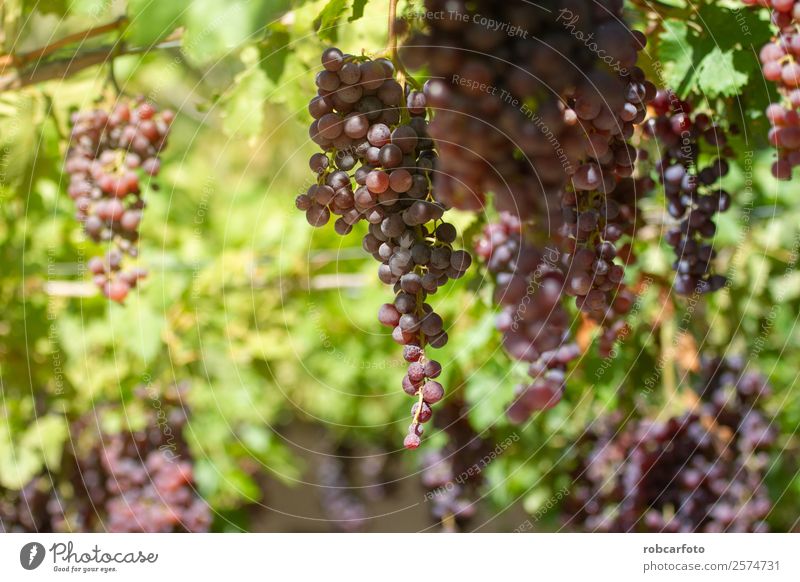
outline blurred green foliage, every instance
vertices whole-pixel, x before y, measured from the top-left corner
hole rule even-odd
[[[178,112],[158,189],[147,193],[141,260],[152,276],[123,306],[111,305],[85,285],[84,262],[102,250],[84,239],[74,219],[61,170],[70,113],[113,98],[109,65],[92,67],[72,76],[0,94],[0,404],[0,487],[16,489],[44,470],[55,470],[69,438],[68,423],[95,409],[111,429],[134,428],[153,403],[136,396],[135,388],[188,381],[191,416],[185,433],[197,461],[196,475],[201,493],[221,515],[261,499],[263,477],[297,484],[306,470],[283,427],[296,422],[321,425],[332,439],[378,444],[403,440],[409,402],[400,389],[402,354],[374,316],[389,294],[376,278],[374,262],[362,253],[357,232],[343,240],[330,229],[311,230],[292,202],[309,185],[308,157],[315,149],[307,137],[306,101],[314,94],[313,76],[324,37],[352,52],[378,54],[385,44],[386,6],[378,2],[253,0],[16,2],[3,5],[3,52],[21,54],[64,36],[127,15],[127,26],[87,41],[80,51],[119,41],[127,48],[149,48],[113,59],[113,79],[126,95],[140,94]],[[675,298],[663,284],[671,276],[669,251],[660,241],[657,223],[644,228],[636,243],[641,262],[629,276],[646,282],[633,321],[634,332],[622,341],[612,362],[599,359],[590,347],[570,374],[565,402],[521,427],[508,426],[504,413],[515,383],[524,379],[526,370],[505,357],[494,329],[490,282],[478,267],[431,298],[451,328],[449,345],[440,352],[449,393],[465,397],[474,429],[498,439],[516,432],[521,438],[489,466],[486,492],[498,509],[518,500],[533,514],[566,485],[572,462],[570,444],[605,411],[652,415],[687,405],[679,398],[695,381],[686,352],[740,353],[771,379],[776,391],[769,407],[783,435],[769,478],[777,504],[770,521],[778,531],[791,526],[800,498],[797,470],[800,402],[795,396],[799,353],[800,273],[796,272],[800,215],[793,184],[777,184],[768,176],[771,157],[758,128],[737,141],[738,164],[725,187],[735,193],[735,209],[719,219],[718,247],[732,283],[730,288],[693,306]],[[673,58],[667,73],[685,95],[705,95],[723,124],[758,122],[766,88],[737,99],[756,69],[746,60],[732,88],[697,72],[693,64]],[[654,54],[663,59],[687,45],[702,53],[704,40],[678,21],[667,21]],[[657,195],[642,204],[645,217],[660,217],[663,200]],[[726,43],[726,62],[737,68],[744,46]],[[453,222],[474,235],[473,216],[455,214]],[[644,383],[662,361],[667,362],[652,391]],[[395,453],[411,472],[418,462],[412,454]],[[541,527],[558,527],[557,512],[547,512]],[[713,18],[728,8],[705,6]],[[180,45],[168,42],[180,30]]]

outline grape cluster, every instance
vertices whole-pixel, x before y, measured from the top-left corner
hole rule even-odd
[[[169,109],[159,113],[152,104],[142,99],[118,102],[111,111],[96,109],[73,114],[69,148],[65,163],[65,170],[70,176],[68,192],[75,205],[77,219],[82,223],[84,231],[93,241],[107,243],[111,248],[104,259],[98,257],[88,265],[95,281],[105,296],[114,301],[122,303],[130,291],[146,273],[143,269],[122,270],[122,255],[136,257],[138,253],[139,228],[145,203],[143,196],[141,180],[143,176],[156,176],[160,169],[160,152],[165,146],[174,114]]]
[[[335,48],[328,48],[322,55],[323,70],[316,75],[318,93],[308,105],[313,119],[310,130],[311,139],[324,151],[313,155],[309,164],[317,179],[307,192],[297,197],[295,203],[312,226],[319,227],[328,223],[332,214],[338,216],[334,226],[337,233],[346,235],[362,220],[370,224],[362,242],[362,247],[379,262],[378,278],[395,290],[395,302],[382,305],[378,315],[380,322],[392,328],[392,338],[404,347],[404,356],[409,365],[402,389],[418,398],[411,411],[412,421],[404,443],[407,448],[418,448],[423,424],[431,418],[431,406],[443,398],[443,388],[435,379],[441,372],[440,364],[426,356],[425,347],[441,348],[449,340],[442,319],[425,300],[449,280],[462,277],[472,263],[470,253],[452,248],[458,233],[453,225],[442,220],[446,207],[432,198],[430,176],[438,159],[427,131],[425,94],[402,85],[396,80],[393,64],[385,59],[372,60],[345,54]]]
[[[567,119],[579,125],[583,146],[581,163],[572,176],[570,184],[561,197],[562,221],[561,232],[567,252],[564,258],[567,275],[566,294],[574,296],[578,308],[601,326],[601,355],[608,355],[616,340],[626,327],[625,317],[633,305],[634,295],[624,285],[624,265],[633,260],[629,241],[618,249],[619,241],[624,237],[633,238],[636,226],[638,198],[651,187],[645,181],[632,179],[638,152],[629,142],[637,125],[642,124],[647,115],[647,103],[656,96],[656,88],[636,65],[638,52],[645,47],[646,39],[641,32],[629,30],[622,22],[600,24],[597,34],[601,47],[617,59],[612,64],[604,59],[568,99]]]
[[[476,433],[469,423],[464,403],[459,401],[449,401],[437,415],[436,424],[442,428],[447,438],[447,443],[443,448],[426,452],[422,459],[421,483],[426,490],[426,500],[430,503],[429,512],[436,523],[440,523],[444,531],[454,532],[464,528],[477,512],[477,491],[482,482],[486,456],[491,452],[492,448],[489,442]]]
[[[210,508],[197,494],[194,487],[193,466],[186,444],[179,435],[186,420],[186,411],[178,405],[177,392],[168,391],[163,394],[162,406],[163,416],[150,413],[147,426],[141,430],[122,433],[106,434],[98,431],[98,420],[94,415],[84,417],[72,424],[70,438],[64,451],[62,466],[53,469],[45,476],[36,477],[16,495],[0,491],[0,531],[81,532],[103,531],[120,532],[208,532],[211,520]]]
[[[317,468],[320,490],[320,500],[325,514],[332,524],[336,531],[349,533],[365,531],[367,524],[367,510],[363,500],[352,491],[352,486],[344,460],[333,456],[326,456],[319,463]]]
[[[782,102],[770,104],[765,112],[772,126],[768,135],[770,141],[777,149],[778,156],[772,167],[773,176],[781,180],[790,180],[793,167],[800,165],[800,61],[800,37],[797,27],[800,22],[800,3],[795,0],[743,0],[744,4],[763,6],[771,9],[772,23],[779,29],[778,36],[762,47],[759,54],[764,78],[775,83],[782,98]]]
[[[560,401],[564,391],[567,365],[581,354],[577,346],[570,341],[570,318],[562,304],[562,291],[565,285],[565,276],[560,266],[561,256],[557,248],[548,248],[543,251],[535,247],[523,237],[522,222],[512,213],[501,213],[498,222],[487,224],[476,244],[476,254],[486,262],[487,268],[495,277],[494,301],[503,307],[495,322],[498,330],[502,332],[504,348],[512,358],[530,363],[529,371],[532,381],[527,385],[520,385],[515,388],[515,400],[508,410],[509,418],[514,422],[522,422],[535,411],[549,409]]]
[[[42,476],[37,476],[28,483],[19,491],[9,491],[0,486],[0,533],[19,533],[30,532],[47,533],[58,531],[56,526],[57,520],[56,516],[58,508],[57,502],[51,494],[49,478]]]
[[[646,114],[645,103],[656,91],[635,65],[638,53],[645,45],[645,35],[629,30],[622,18],[622,1],[612,0],[598,4],[564,0],[553,0],[543,3],[425,0],[426,13],[443,15],[426,21],[426,30],[413,33],[400,54],[411,69],[427,65],[432,78],[424,92],[435,113],[428,130],[439,146],[440,163],[434,186],[437,199],[457,208],[477,210],[484,206],[487,192],[493,192],[496,209],[513,212],[525,220],[535,217],[553,219],[551,211],[558,206],[558,196],[570,181],[577,190],[612,190],[617,176],[630,176],[636,152],[625,143],[633,133],[633,124],[642,122]],[[489,20],[507,25],[494,31],[484,25]],[[589,37],[595,42],[591,47],[578,40]]]
[[[769,449],[775,442],[777,435],[776,427],[763,410],[763,403],[771,394],[771,388],[765,378],[756,371],[747,371],[746,362],[739,356],[723,358],[704,358],[702,362],[701,378],[698,387],[698,392],[703,401],[703,412],[714,419],[716,423],[730,429],[733,443],[741,456],[748,459],[748,465],[764,469],[767,460],[763,452]]]
[[[192,460],[185,442],[180,435],[187,418],[185,409],[180,404],[185,386],[181,385],[163,394],[161,411],[158,416],[151,414],[147,425],[141,430],[98,435],[95,420],[86,421],[76,437],[78,442],[85,439],[95,441],[91,449],[77,456],[77,469],[72,477],[73,486],[88,506],[75,517],[97,521],[93,524],[89,522],[77,525],[79,531],[101,530],[115,532],[199,532],[208,531],[211,521],[210,507],[197,495],[194,485]]]
[[[536,224],[536,246],[558,245],[564,250],[565,292],[576,297],[578,307],[603,326],[602,352],[607,353],[625,327],[624,316],[633,303],[633,294],[624,288],[622,261],[614,261],[618,253],[631,260],[630,249],[615,248],[621,237],[633,234],[637,196],[631,187],[637,151],[629,142],[637,125],[645,121],[648,103],[657,91],[636,63],[647,38],[624,23],[621,1],[611,0],[597,4],[563,0],[535,3],[426,0],[426,13],[443,15],[429,20],[425,31],[413,33],[402,53],[410,69],[427,65],[433,79],[425,85],[425,95],[435,114],[428,128],[440,155],[433,191],[436,199],[458,208],[476,210],[485,206],[487,193],[492,191],[495,208]],[[506,28],[487,30],[486,21],[506,23]]]
[[[617,421],[600,422],[601,427],[589,432],[579,450],[582,458],[581,465],[574,475],[576,485],[568,509],[571,523],[592,531],[691,532],[758,532],[767,530],[764,519],[772,507],[763,482],[767,448],[774,442],[774,433],[759,408],[769,389],[758,374],[743,374],[741,364],[734,361],[709,360],[703,365],[706,371],[699,385],[702,402],[696,411],[662,421],[640,420],[621,427]]]
[[[623,178],[616,186],[611,194],[606,195],[596,192],[579,194],[573,191],[566,191],[562,198],[564,224],[562,230],[566,237],[569,253],[565,255],[564,262],[567,272],[565,293],[576,298],[577,307],[595,321],[602,325],[601,354],[608,355],[618,335],[622,333],[626,325],[625,318],[633,306],[635,296],[624,284],[625,265],[634,259],[630,239],[617,248],[619,241],[624,237],[633,239],[637,225],[637,199],[651,187],[645,179]]]
[[[672,92],[661,90],[651,104],[656,116],[649,120],[645,128],[645,135],[656,139],[661,157],[655,164],[655,171],[664,188],[669,216],[681,222],[665,232],[665,240],[675,250],[676,258],[673,267],[677,272],[674,288],[678,294],[687,295],[717,291],[726,284],[725,276],[713,273],[712,262],[716,255],[711,240],[717,231],[713,218],[716,213],[725,211],[731,206],[730,194],[717,183],[730,171],[726,158],[733,156],[725,132],[704,113],[692,114],[691,104],[677,98]],[[701,155],[711,158],[707,165],[700,167]]]
[[[138,532],[163,533],[177,531],[201,532],[209,529],[211,518],[209,508],[194,492],[193,468],[191,462],[175,459],[164,450],[155,449],[155,443],[140,435],[118,435],[109,438],[101,454],[102,466],[106,476],[106,488],[108,497],[104,506],[108,516],[105,526],[109,532]]]

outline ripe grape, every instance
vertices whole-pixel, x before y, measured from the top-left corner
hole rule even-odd
[[[769,459],[762,454],[775,443],[775,431],[762,409],[763,398],[769,394],[769,387],[759,374],[745,371],[744,360],[735,358],[704,358],[697,387],[700,403],[693,411],[661,420],[636,420],[623,425],[613,416],[596,421],[577,448],[581,463],[574,473],[574,487],[568,500],[569,523],[590,531],[617,532],[766,532],[764,519],[771,509],[771,502],[763,480]]]
[[[462,277],[471,265],[470,253],[452,248],[458,237],[454,226],[442,220],[446,206],[435,201],[429,177],[438,157],[426,132],[427,101],[424,93],[406,88],[394,79],[394,67],[384,60],[364,60],[331,48],[322,53],[323,70],[315,76],[319,92],[308,105],[313,120],[309,134],[322,150],[311,157],[308,165],[315,176],[315,183],[295,199],[295,206],[305,213],[309,224],[319,228],[336,216],[334,227],[337,233],[347,235],[362,219],[369,223],[368,233],[362,238],[362,247],[379,262],[378,276],[381,281],[395,288],[395,302],[380,307],[378,317],[380,322],[390,328],[393,339],[404,347],[404,357],[410,364],[402,383],[403,391],[420,398],[412,414],[416,426],[430,418],[430,405],[443,399],[444,391],[439,382],[425,383],[441,373],[441,365],[427,356],[426,348],[441,348],[448,340],[443,320],[425,300],[449,280]],[[420,434],[413,430],[405,443],[410,448],[418,447]]]
[[[729,172],[727,158],[733,154],[723,130],[701,113],[690,115],[691,105],[662,90],[657,96],[655,109],[657,116],[647,122],[645,134],[659,142],[658,150],[662,155],[655,168],[659,179],[664,186],[670,217],[681,222],[666,231],[665,240],[674,250],[676,257],[673,267],[676,271],[674,287],[676,293],[683,295],[714,292],[725,286],[726,278],[713,272],[712,260],[717,256],[712,244],[717,229],[712,219],[716,213],[726,211],[730,205],[730,195],[717,183]],[[717,155],[707,166],[699,167],[700,157],[704,150]],[[690,128],[677,132],[672,122],[679,114]]]
[[[160,153],[165,146],[174,115],[169,109],[159,113],[153,105],[141,99],[119,101],[110,111],[100,109],[78,112],[71,117],[70,143],[64,167],[70,178],[68,193],[75,203],[76,217],[82,224],[85,234],[96,243],[111,243],[113,252],[122,252],[134,258],[138,253],[139,230],[145,205],[140,179],[145,175],[156,176],[160,170]],[[123,271],[119,260],[100,269],[96,260],[91,268],[96,283],[106,297],[122,304],[130,291],[147,272],[134,269]],[[298,197],[295,204],[299,207],[311,206],[307,198]]]

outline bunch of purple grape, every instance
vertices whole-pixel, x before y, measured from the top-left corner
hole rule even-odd
[[[613,0],[599,5],[562,0],[537,3],[425,0],[426,13],[443,15],[426,21],[426,30],[412,34],[400,54],[412,70],[426,65],[433,80],[425,87],[428,104],[436,111],[428,132],[437,142],[441,171],[435,178],[435,198],[456,208],[478,210],[484,206],[487,192],[493,192],[496,209],[513,212],[522,218],[558,219],[549,215],[570,178],[574,189],[612,191],[617,177],[631,176],[636,152],[625,143],[633,135],[633,125],[644,121],[647,101],[656,90],[635,65],[638,53],[645,45],[645,35],[628,29],[622,18],[622,1]],[[506,23],[506,29],[488,29],[485,22]],[[594,39],[593,50],[579,41],[584,38]]]
[[[673,267],[677,272],[674,289],[680,295],[714,292],[725,286],[725,276],[713,273],[712,261],[717,256],[711,241],[717,232],[713,218],[716,213],[727,211],[731,202],[730,194],[717,183],[728,173],[729,167],[727,160],[733,153],[721,128],[703,113],[692,114],[692,107],[688,102],[680,100],[671,92],[661,90],[652,104],[656,116],[648,121],[645,134],[658,140],[658,148],[662,155],[655,165],[655,170],[667,197],[669,215],[681,223],[665,232],[666,241],[675,250],[676,258]],[[700,153],[716,155],[707,166],[699,167]]]
[[[193,475],[193,463],[186,444],[180,435],[187,419],[187,411],[180,403],[185,401],[185,385],[180,385],[161,394],[164,416],[150,415],[147,425],[141,430],[108,434],[97,434],[95,421],[84,422],[75,442],[94,440],[94,446],[87,452],[77,455],[77,468],[72,478],[74,491],[86,492],[78,497],[84,502],[81,513],[86,521],[78,531],[99,530],[117,532],[207,532],[211,522],[210,507],[197,495]]]
[[[794,167],[800,165],[800,61],[800,37],[797,27],[800,22],[800,3],[795,0],[742,0],[745,4],[753,6],[764,6],[771,10],[772,22],[779,30],[778,36],[762,47],[759,54],[765,79],[775,83],[782,98],[782,103],[771,103],[765,112],[772,126],[768,135],[770,142],[778,149],[778,157],[772,167],[773,176],[781,180],[789,180]]]
[[[502,332],[504,349],[512,358],[530,363],[529,372],[532,380],[530,384],[515,387],[515,400],[508,410],[508,416],[514,422],[524,422],[534,411],[549,409],[560,401],[564,391],[566,366],[581,354],[577,346],[570,341],[570,318],[562,304],[562,290],[565,285],[565,276],[560,267],[562,258],[558,249],[550,247],[543,250],[536,248],[523,237],[521,221],[511,213],[502,213],[498,222],[489,224],[484,228],[482,236],[476,243],[476,254],[485,261],[488,269],[495,277],[494,301],[503,307],[496,321],[497,329]]]
[[[52,497],[49,477],[43,476],[36,476],[19,491],[13,491],[0,487],[0,533],[20,533],[29,532],[46,533],[58,531],[56,517],[58,506],[57,500]]]
[[[565,293],[575,297],[577,307],[595,321],[601,324],[610,337],[616,337],[625,324],[624,319],[634,303],[634,295],[624,285],[624,264],[630,261],[630,241],[617,249],[617,243],[624,237],[634,238],[637,216],[637,200],[648,187],[642,181],[625,178],[618,183],[611,194],[604,196],[597,191],[587,195],[566,190],[562,198],[564,224],[562,230],[568,241],[569,254],[565,256],[564,262],[568,269]],[[604,344],[601,351],[605,353],[609,346]]]
[[[761,410],[763,399],[770,392],[765,382],[758,374],[744,372],[740,360],[706,360],[699,392],[703,400],[698,410],[662,421],[640,420],[623,426],[612,420],[600,421],[577,448],[582,462],[573,476],[575,483],[568,509],[569,523],[591,531],[629,532],[760,532],[766,530],[765,518],[772,507],[763,481],[768,449],[774,442],[775,433]]]
[[[209,530],[211,519],[210,507],[197,495],[193,477],[193,463],[185,442],[180,435],[186,420],[186,411],[180,405],[178,396],[185,387],[179,385],[175,391],[165,391],[161,401],[163,414],[150,414],[145,428],[137,431],[106,434],[98,432],[96,415],[88,415],[73,423],[60,467],[34,479],[16,495],[0,491],[0,531],[79,532],[103,531],[120,532],[203,532]]]
[[[347,471],[345,460],[332,456],[326,456],[321,459],[317,469],[321,504],[327,518],[331,521],[333,528],[337,531],[350,533],[365,531],[367,524],[367,509],[362,499],[352,491],[353,487]]]
[[[317,227],[327,224],[332,213],[339,216],[334,225],[337,233],[347,235],[360,220],[369,222],[368,233],[363,237],[362,245],[380,264],[378,275],[382,282],[393,287],[396,295],[393,303],[383,305],[378,313],[380,322],[391,327],[394,340],[404,346],[404,356],[409,365],[403,384],[404,391],[419,398],[412,408],[412,421],[404,445],[409,448],[419,447],[423,424],[431,418],[431,405],[443,398],[443,388],[434,380],[442,370],[439,363],[426,357],[425,347],[444,347],[448,338],[441,318],[425,300],[449,280],[462,277],[473,261],[468,252],[452,248],[458,233],[453,225],[442,221],[445,206],[433,200],[429,175],[437,162],[433,144],[427,134],[425,94],[403,87],[395,78],[394,66],[386,59],[372,60],[345,54],[335,48],[328,48],[322,55],[323,70],[316,77],[318,92],[308,106],[314,120],[310,129],[311,137],[324,151],[311,156],[310,167],[317,177],[316,182],[294,202],[304,212],[309,223]]]
[[[192,463],[186,460],[179,460],[165,450],[154,448],[156,444],[136,434],[128,435],[117,434],[110,437],[105,445],[101,454],[102,467],[105,474],[107,495],[105,506],[108,521],[104,524],[109,532],[134,532],[165,533],[179,531],[198,532],[207,531],[210,525],[211,517],[208,505],[195,495]]]
[[[771,394],[771,388],[765,378],[758,372],[747,369],[746,361],[741,356],[722,358],[704,358],[702,362],[701,376],[698,391],[703,401],[703,413],[713,418],[716,423],[731,430],[732,442],[742,456],[748,459],[749,466],[762,469],[766,467],[768,459],[765,453],[775,442],[777,435],[777,429],[773,422],[765,413],[763,407],[764,402]]]
[[[656,96],[656,88],[636,65],[638,53],[645,47],[646,39],[641,32],[628,29],[623,20],[609,18],[597,26],[598,45],[610,57],[596,62],[593,70],[570,97],[565,117],[580,128],[583,145],[581,164],[572,176],[570,187],[562,194],[561,203],[563,225],[561,231],[568,254],[565,258],[568,283],[565,290],[567,294],[576,297],[576,306],[603,328],[602,354],[607,355],[613,342],[625,327],[625,317],[633,304],[634,294],[625,288],[623,261],[615,261],[620,253],[616,245],[625,236],[633,238],[636,225],[638,199],[648,187],[642,181],[632,179],[638,151],[629,144],[635,128],[646,119],[648,102]],[[584,36],[593,31],[594,23],[588,21],[591,30],[582,22]]]
[[[71,119],[72,127],[65,168],[70,177],[68,192],[76,206],[76,218],[82,223],[84,231],[93,241],[105,243],[111,246],[105,259],[93,260],[89,266],[95,282],[105,296],[114,301],[122,303],[130,291],[146,273],[142,268],[123,272],[121,265],[123,255],[138,256],[139,228],[145,203],[140,182],[142,175],[156,176],[160,169],[160,153],[165,145],[174,114],[168,110],[158,113],[154,106],[142,99],[130,102],[118,102],[110,112],[100,109],[75,113]]]
[[[425,85],[425,95],[434,113],[428,131],[438,147],[439,163],[434,181],[434,198],[459,209],[480,210],[491,191],[495,208],[537,225],[525,234],[538,249],[556,245],[562,247],[566,278],[565,293],[575,296],[579,308],[603,326],[601,350],[606,355],[625,328],[624,316],[633,304],[633,294],[624,288],[624,268],[617,254],[632,257],[629,249],[616,249],[621,237],[633,235],[636,216],[637,186],[647,186],[631,179],[638,152],[629,143],[636,125],[644,122],[656,89],[635,62],[646,43],[645,35],[626,26],[620,0],[597,4],[555,0],[537,4],[425,0],[426,13],[440,15],[425,22],[425,30],[413,33],[400,52],[410,69],[427,66],[432,79]],[[507,23],[505,30],[487,30],[486,21]],[[555,392],[556,381],[541,393]],[[591,37],[593,46],[580,42]],[[531,37],[543,42],[528,42]]]

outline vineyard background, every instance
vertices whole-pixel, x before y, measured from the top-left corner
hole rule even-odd
[[[406,431],[408,398],[397,388],[405,365],[390,334],[374,320],[387,295],[356,239],[341,239],[330,229],[310,229],[292,201],[310,186],[307,100],[313,95],[320,50],[330,42],[352,53],[378,55],[386,45],[387,6],[383,2],[232,0],[158,2],[93,0],[25,2],[4,2],[0,92],[0,499],[9,504],[33,478],[46,491],[59,482],[68,458],[85,450],[73,427],[79,420],[110,434],[141,429],[169,401],[188,412],[182,436],[193,459],[196,490],[212,509],[214,531],[436,530],[419,473],[426,450],[406,451],[399,445]],[[494,329],[491,280],[479,264],[431,298],[449,326],[450,343],[438,352],[450,403],[460,403],[472,428],[492,446],[492,461],[481,467],[480,512],[464,529],[553,531],[566,528],[562,511],[574,486],[571,474],[581,463],[580,435],[613,411],[626,419],[668,417],[694,407],[701,356],[736,355],[769,379],[773,392],[763,406],[779,435],[770,453],[765,480],[773,505],[766,522],[775,531],[797,530],[800,507],[798,357],[800,213],[795,182],[777,182],[769,172],[775,154],[766,139],[768,125],[763,113],[775,91],[762,77],[756,52],[772,36],[767,14],[732,1],[696,2],[629,2],[634,27],[649,31],[641,66],[657,80],[740,132],[731,139],[736,156],[724,185],[734,194],[732,210],[718,217],[715,244],[731,286],[720,293],[687,300],[670,291],[672,251],[659,239],[665,198],[659,191],[640,202],[647,225],[639,230],[634,244],[640,260],[626,274],[639,293],[630,321],[632,330],[606,359],[591,348],[593,327],[579,322],[573,328],[584,352],[569,376],[563,403],[521,425],[510,425],[505,414],[515,384],[525,378],[526,366],[509,360]],[[85,275],[86,262],[97,248],[77,228],[62,169],[71,112],[116,99],[117,92],[145,98],[177,112],[157,189],[147,191],[140,259],[150,270],[150,278],[120,306],[103,299]],[[484,223],[456,210],[451,217],[471,249]],[[433,451],[445,445],[445,434],[433,429],[423,445]],[[400,2],[401,15],[420,7]]]

